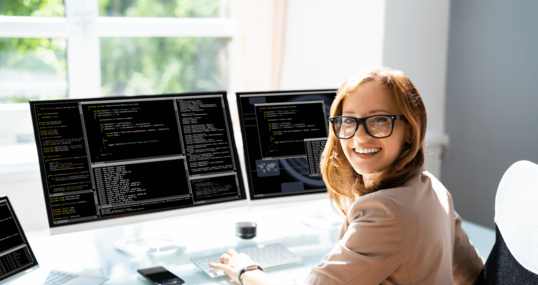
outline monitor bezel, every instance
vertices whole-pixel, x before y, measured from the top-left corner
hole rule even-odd
[[[129,95],[86,98],[72,98],[48,100],[32,100],[29,102],[36,145],[38,156],[45,205],[47,212],[47,217],[52,234],[64,233],[92,229],[128,224],[166,217],[170,217],[218,209],[239,207],[248,205],[247,195],[240,162],[234,135],[233,124],[231,118],[228,97],[226,91],[195,91],[197,92],[174,93],[147,95]],[[40,148],[39,131],[35,109],[35,105],[50,104],[59,104],[98,101],[162,98],[171,98],[195,96],[210,96],[221,95],[224,102],[226,120],[228,120],[229,133],[235,162],[241,197],[233,200],[184,206],[180,208],[157,209],[136,213],[123,214],[91,220],[78,221],[62,224],[53,224],[52,211],[47,203],[48,193],[44,160],[42,150]],[[186,210],[191,208],[200,209],[200,211]],[[165,213],[170,212],[169,214],[164,214],[156,215],[156,213]],[[53,229],[66,228],[65,230],[55,230]],[[214,206],[222,204],[222,206]]]
[[[305,193],[297,193],[263,197],[254,197],[253,182],[251,176],[248,174],[250,170],[249,162],[246,140],[245,124],[240,115],[243,113],[240,99],[242,95],[257,95],[270,94],[274,95],[281,94],[290,93],[290,95],[304,95],[316,93],[325,93],[334,92],[335,97],[336,96],[338,89],[310,89],[306,90],[290,90],[268,91],[242,92],[236,92],[236,101],[241,131],[244,156],[246,178],[248,182],[247,186],[250,200],[250,206],[260,206],[275,203],[278,199],[278,203],[290,203],[308,200],[328,199],[327,189],[324,191]],[[268,202],[261,202],[266,201]]]
[[[4,284],[32,271],[38,268],[39,266],[38,262],[35,256],[27,238],[23,228],[22,227],[17,216],[14,208],[10,201],[8,196],[4,196],[0,195],[0,200],[5,200],[8,206],[10,207],[13,218],[18,227],[26,245],[31,256],[34,262],[28,267],[19,269],[14,271],[8,275],[2,280],[0,280],[0,284]]]

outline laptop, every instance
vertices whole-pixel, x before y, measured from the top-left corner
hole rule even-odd
[[[12,282],[16,279],[37,269],[39,265],[18,220],[13,208],[7,196],[0,196],[0,284],[7,284]],[[74,274],[55,270],[50,272],[43,284],[55,284],[76,285],[80,284],[93,285],[98,285],[105,282],[109,279],[101,277],[82,274]]]

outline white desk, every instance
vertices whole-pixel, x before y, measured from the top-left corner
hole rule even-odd
[[[281,243],[303,258],[303,264],[266,271],[275,276],[284,279],[302,278],[307,275],[311,267],[319,262],[322,257],[336,244],[341,228],[325,229],[313,228],[302,223],[311,213],[322,207],[329,208],[328,201],[308,201],[274,206],[266,206],[247,209],[246,207],[153,221],[139,224],[52,236],[46,231],[27,232],[27,236],[40,265],[39,269],[16,280],[13,284],[40,284],[46,277],[50,269],[104,276],[110,279],[106,284],[151,284],[137,274],[136,269],[162,265],[186,281],[186,284],[228,284],[227,278],[211,279],[189,260],[193,257],[223,252],[230,248],[246,247],[260,244]],[[113,243],[118,237],[137,233],[143,236],[161,232],[188,246],[183,253],[161,256],[146,256],[136,257],[128,255],[115,249]],[[258,236],[248,242],[235,237],[235,223],[241,221],[252,221],[258,223]],[[476,233],[492,235],[494,240],[494,232],[490,230],[483,232],[480,226],[470,225],[473,231],[469,233],[471,240]]]

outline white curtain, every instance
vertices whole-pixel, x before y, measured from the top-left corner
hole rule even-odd
[[[235,91],[255,91],[278,90],[280,89],[285,48],[286,22],[288,0],[235,0],[235,10],[236,28],[234,40],[235,56],[235,64],[234,87]]]

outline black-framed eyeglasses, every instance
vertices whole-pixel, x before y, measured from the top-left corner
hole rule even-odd
[[[349,139],[353,137],[358,129],[358,128],[361,123],[365,129],[367,134],[375,138],[387,138],[392,134],[394,126],[394,121],[396,120],[407,121],[403,115],[374,115],[362,118],[358,118],[347,116],[330,117],[329,120],[332,124],[335,135],[341,139]]]

